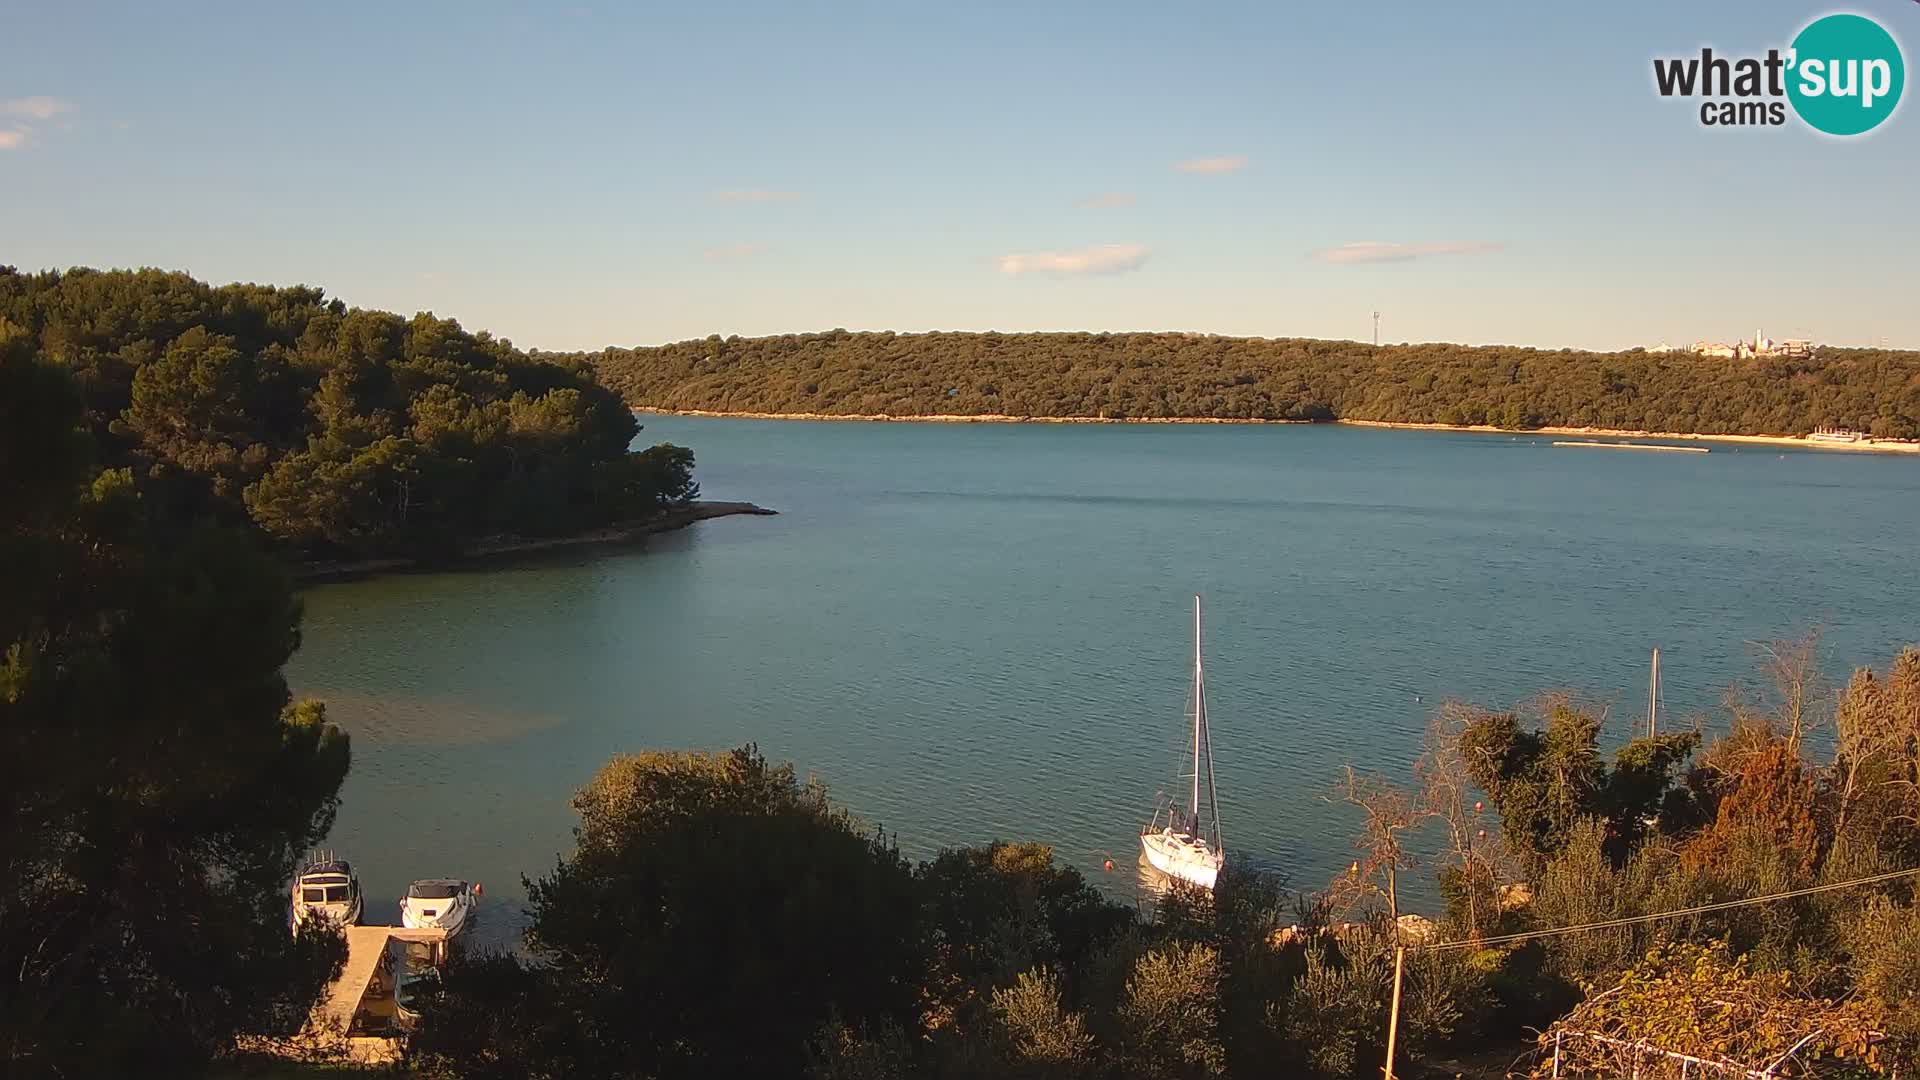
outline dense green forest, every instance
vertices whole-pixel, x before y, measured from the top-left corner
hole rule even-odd
[[[749,339],[716,336],[652,348],[610,349],[580,357],[636,407],[719,411],[911,416],[950,414],[1130,419],[1195,418],[1393,421],[1510,427],[1574,426],[1719,434],[1805,434],[1820,426],[1850,426],[1883,438],[1920,439],[1920,352],[1826,348],[1804,358],[1715,359],[1686,354],[1614,353],[1424,344],[1373,347],[1351,341],[1234,338],[1181,333],[853,333],[839,331]]]
[[[1406,946],[1395,1076],[1678,1076],[1661,1050],[1782,1077],[1907,1075],[1920,1061],[1920,917],[1910,872],[1920,859],[1920,649],[1907,649],[1883,670],[1861,669],[1841,692],[1822,686],[1812,640],[1768,647],[1758,695],[1733,693],[1710,741],[1700,729],[1607,735],[1602,711],[1561,693],[1509,710],[1450,704],[1436,711],[1423,753],[1403,778],[1355,773],[1329,778],[1327,796],[1353,810],[1355,862],[1332,882],[1296,882],[1231,862],[1213,893],[1177,889],[1146,911],[1111,901],[1040,843],[1000,843],[952,849],[915,865],[788,765],[771,765],[750,747],[727,753],[645,753],[617,758],[576,796],[576,849],[531,885],[525,951],[458,962],[410,1041],[407,1064],[421,1077],[807,1078],[817,1080],[1044,1078],[1179,1080],[1281,1076],[1351,1080],[1382,1075],[1397,946]],[[1846,888],[1659,921],[1528,940],[1515,936],[1841,884]],[[1446,903],[1430,920],[1402,911],[1398,898],[1412,876],[1425,877]],[[1562,1072],[1550,1060],[1555,1036],[1564,1036]]]
[[[637,424],[625,406],[580,366],[541,361],[449,321],[352,309],[309,288],[216,287],[163,271],[22,274],[0,267],[0,1055],[6,1076],[194,1076],[241,1037],[297,1033],[345,954],[338,934],[289,935],[285,887],[296,858],[329,832],[352,752],[320,702],[292,700],[282,668],[299,644],[300,616],[286,557],[340,552],[448,555],[469,537],[491,532],[548,533],[646,516],[694,494],[689,452],[669,445],[630,455]]]
[[[169,492],[128,468],[102,468],[82,395],[67,370],[44,361],[26,336],[0,340],[0,1054],[9,1077],[188,1076],[242,1032],[296,1031],[344,953],[338,941],[287,934],[285,882],[294,859],[328,832],[349,762],[349,743],[316,702],[291,702],[281,668],[299,643],[299,607],[284,567],[249,526],[178,513]]]
[[[467,332],[450,320],[350,308],[309,287],[211,286],[176,272],[75,270],[27,275],[0,266],[0,342],[18,341],[40,361],[64,371],[79,388],[95,466],[128,470],[146,499],[180,517],[255,525],[294,554],[452,554],[464,540],[491,534],[552,535],[640,517],[694,494],[691,453],[669,445],[629,454],[638,426],[628,409],[580,363],[531,358],[505,340]]]

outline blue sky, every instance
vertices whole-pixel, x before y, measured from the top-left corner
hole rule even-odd
[[[811,3],[553,6],[466,4],[87,4],[15,5],[0,41],[0,261],[24,268],[157,265],[211,279],[316,284],[354,304],[451,316],[532,347],[567,348],[823,329],[1169,329],[1257,335],[1366,338],[1377,307],[1384,339],[1607,347],[1752,333],[1920,348],[1920,114],[1911,102],[1870,137],[1835,141],[1800,127],[1708,130],[1690,105],[1652,92],[1651,58],[1779,47],[1826,6],[1778,3],[1284,5]],[[1867,0],[1848,8],[1878,19],[1920,61],[1920,2]]]

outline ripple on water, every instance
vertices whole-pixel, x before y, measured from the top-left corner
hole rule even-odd
[[[514,929],[521,873],[541,873],[570,842],[569,796],[613,753],[652,747],[725,747],[751,741],[821,777],[860,818],[896,831],[908,856],[995,837],[1040,839],[1119,895],[1133,895],[1135,835],[1157,792],[1174,788],[1183,737],[1191,593],[1207,594],[1209,685],[1228,848],[1315,886],[1348,865],[1354,819],[1325,798],[1342,762],[1404,776],[1433,709],[1450,696],[1504,706],[1563,684],[1594,690],[1622,718],[1637,711],[1649,648],[1662,646],[1669,710],[1712,712],[1725,685],[1751,670],[1746,641],[1781,636],[1823,618],[1835,669],[1887,659],[1916,629],[1920,582],[1907,563],[1920,523],[1920,470],[1907,460],[1813,455],[1574,455],[1508,440],[1436,433],[1250,427],[796,424],[650,417],[645,438],[695,446],[706,492],[776,507],[781,517],[712,520],[634,551],[603,552],[473,573],[403,576],[308,589],[304,646],[288,671],[297,690],[322,695],[357,741],[333,844],[361,865],[371,896],[396,895],[412,877],[456,873],[488,882],[489,934]]]

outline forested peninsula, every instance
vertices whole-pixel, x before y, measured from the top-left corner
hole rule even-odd
[[[945,416],[1127,420],[1172,419],[1358,421],[1531,429],[1556,427],[1719,435],[1803,436],[1823,426],[1857,429],[1879,439],[1920,439],[1920,351],[1823,347],[1804,357],[1712,358],[1687,353],[1599,352],[1428,343],[1374,346],[1352,341],[1240,338],[1184,333],[857,333],[837,331],[756,338],[722,337],[565,356],[588,366],[635,407],[660,410],[911,418]]]
[[[209,524],[253,531],[286,560],[302,563],[372,560],[431,563],[466,552],[658,521],[697,495],[690,450],[665,444],[631,454],[640,427],[629,409],[579,361],[532,356],[485,332],[471,333],[452,320],[352,308],[314,288],[205,284],[185,274],[154,270],[23,273],[0,266],[0,351],[43,371],[76,400],[84,456],[105,482],[137,492],[147,512],[170,524]]]

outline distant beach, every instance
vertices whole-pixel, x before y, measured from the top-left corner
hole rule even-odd
[[[1463,432],[1516,436],[1531,435],[1680,440],[1696,440],[1805,449],[1877,453],[1920,453],[1920,442],[1882,440],[1853,443],[1816,442],[1804,436],[1683,433],[1589,427],[1553,426],[1521,429],[1482,425],[1456,425],[1437,423],[1358,420],[1311,421],[1257,418],[1169,417],[1120,418],[1019,416],[1003,414],[943,414],[919,415],[738,412],[637,407],[634,412],[697,417],[776,420],[949,423],[1140,424],[1272,424],[1295,425],[1322,424],[1344,426]]]
[[[1502,428],[1490,425],[1451,425],[1432,423],[1387,422],[1359,420],[1340,420],[1332,422],[1339,425],[1421,430],[1462,431],[1491,434],[1569,436],[1675,440],[1684,441],[1697,440],[1822,450],[1889,453],[1920,453],[1920,443],[1884,440],[1853,443],[1818,442],[1802,436],[1708,434],[1555,426],[1521,429]]]

